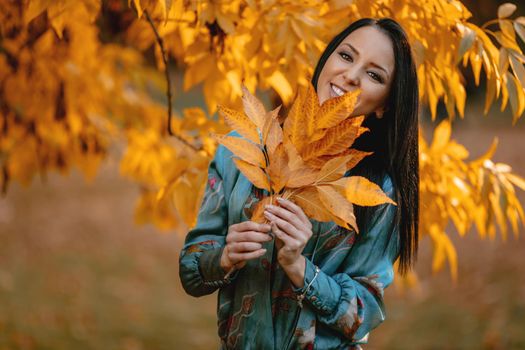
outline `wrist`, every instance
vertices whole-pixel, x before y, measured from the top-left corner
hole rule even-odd
[[[283,269],[291,281],[293,285],[297,288],[301,288],[304,286],[304,282],[306,263],[305,257],[301,255],[297,260],[292,263],[288,264],[281,264],[282,269]]]

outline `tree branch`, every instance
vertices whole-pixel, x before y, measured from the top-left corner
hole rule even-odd
[[[167,127],[169,135],[174,136],[174,135],[171,129],[172,109],[172,104],[171,99],[172,95],[171,90],[171,79],[170,81],[168,62],[167,55],[164,46],[163,40],[160,36],[147,10],[144,10],[143,14],[144,14],[152,29],[155,35],[156,39],[161,51],[162,57],[165,67],[165,75],[167,83],[167,88],[168,110],[168,125]]]
[[[174,134],[171,128],[172,112],[172,101],[171,81],[169,73],[168,64],[168,60],[166,52],[164,46],[163,40],[160,36],[147,10],[144,10],[143,14],[144,14],[152,29],[155,35],[158,44],[160,48],[163,60],[165,67],[165,76],[167,83],[167,89],[168,111],[168,119],[167,128],[169,136],[173,136],[186,145],[196,151],[201,150],[188,142],[178,135]]]

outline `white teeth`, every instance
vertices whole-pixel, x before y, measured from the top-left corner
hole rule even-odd
[[[346,92],[336,86],[332,84],[331,83],[331,87],[333,91],[334,91],[336,95],[341,96]]]

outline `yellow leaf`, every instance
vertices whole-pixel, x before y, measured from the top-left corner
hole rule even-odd
[[[346,156],[333,158],[327,161],[321,169],[318,174],[316,179],[316,183],[323,182],[328,182],[337,180],[343,177],[347,169],[347,165],[348,161],[353,157],[348,155]]]
[[[505,3],[501,5],[498,8],[497,15],[498,13],[498,18],[506,18],[510,16],[515,12],[516,8],[517,8],[515,4],[509,3]]]
[[[360,93],[359,89],[354,91],[345,93],[344,95],[326,100],[321,106],[318,115],[316,122],[316,127],[319,128],[325,129],[333,127],[337,125],[348,117],[354,109],[358,97]]]
[[[286,152],[288,156],[289,162],[288,166],[292,171],[305,167],[304,161],[303,161],[293,143],[288,140],[290,139],[285,139],[284,145]]]
[[[257,127],[261,131],[263,130],[265,122],[266,111],[261,101],[257,99],[254,95],[252,95],[246,87],[242,84],[242,90],[243,94],[242,99],[245,113],[252,121]]]
[[[209,78],[210,74],[213,70],[216,64],[216,63],[212,55],[204,55],[201,59],[188,65],[184,73],[183,91],[189,91],[192,87]]]
[[[525,88],[525,69],[522,63],[520,63],[516,57],[512,53],[510,56],[510,63],[515,75],[520,83],[522,88]]]
[[[235,155],[239,157],[243,160],[249,163],[262,168],[266,168],[266,161],[263,153],[261,149],[256,145],[250,142],[240,138],[231,136],[213,135],[214,138],[221,144],[227,148]]]
[[[341,155],[350,155],[351,157],[347,164],[347,169],[352,169],[364,158],[374,153],[372,152],[366,152],[353,149],[349,149],[349,150],[342,153]]]
[[[357,232],[359,232],[357,226],[352,204],[347,201],[345,197],[329,185],[318,185],[317,190],[319,194],[319,197],[326,208],[335,216],[343,221],[345,225],[339,225],[349,229],[353,229]],[[339,220],[333,220],[337,222]]]
[[[359,128],[364,119],[364,115],[359,117],[353,118],[345,120],[339,124],[327,130],[325,136],[321,139],[307,145],[301,153],[302,156],[305,161],[325,155],[334,155],[348,149],[359,135],[366,128]]]
[[[219,105],[218,110],[219,115],[223,117],[225,121],[230,127],[238,132],[242,136],[255,143],[256,144],[260,144],[260,137],[256,127],[254,123],[247,117],[242,113],[236,111]]]
[[[238,158],[234,158],[233,160],[237,167],[240,171],[252,184],[261,189],[264,189],[270,192],[270,185],[267,176],[262,169],[256,166]]]
[[[434,135],[432,143],[430,147],[432,151],[436,151],[442,149],[446,146],[450,139],[451,133],[451,126],[449,120],[443,120],[436,128],[434,131]]]
[[[259,223],[264,223],[268,220],[266,220],[264,215],[265,205],[273,203],[272,202],[272,198],[270,195],[269,197],[265,197],[263,198],[256,204],[250,220]]]
[[[272,73],[273,74],[266,79],[272,88],[278,93],[282,100],[286,103],[290,100],[293,95],[292,87],[285,76],[284,76],[282,72],[276,70]]]
[[[502,235],[503,240],[505,241],[507,237],[507,232],[508,230],[507,223],[500,205],[500,194],[499,187],[498,185],[498,190],[494,193],[490,193],[489,198],[493,212],[494,214]]]
[[[304,141],[305,129],[304,129],[302,107],[304,103],[304,99],[306,98],[306,94],[303,89],[300,89],[297,97],[293,103],[291,108],[286,118],[284,125],[283,131],[285,135],[289,138],[291,142],[296,148],[300,149]]]
[[[327,222],[332,220],[333,216],[324,206],[321,201],[319,197],[319,193],[315,187],[305,187],[298,192],[294,194],[289,198],[301,207],[307,216],[318,221]]]
[[[197,214],[203,197],[206,183],[204,174],[206,172],[202,172],[198,173],[194,173],[189,176],[187,175],[177,181],[173,187],[171,192],[173,195],[173,201],[178,212],[188,227],[193,227],[196,223]]]
[[[319,106],[319,100],[317,96],[316,92],[312,84],[309,84],[308,87],[302,110],[302,119],[304,123],[301,127],[305,130],[307,138],[313,135],[315,130],[316,118],[318,116]],[[307,142],[307,139],[303,139],[302,142]]]
[[[270,163],[268,168],[268,172],[270,176],[271,185],[272,189],[275,193],[279,193],[286,184],[289,176],[289,172],[287,164],[288,162],[288,158],[283,145],[279,144],[276,148],[275,151],[270,154]]]
[[[373,206],[381,204],[388,203],[396,205],[396,203],[386,195],[378,185],[361,176],[350,176],[330,183],[334,186],[339,187],[339,189],[344,191],[345,197],[352,203],[363,206]]]
[[[525,191],[525,179],[517,175],[508,173],[510,174],[506,174],[506,178],[510,181],[516,186],[520,188]]]
[[[268,152],[270,153],[274,152],[278,145],[283,142],[283,132],[278,119],[278,111],[280,110],[280,106],[269,113],[266,118],[266,122],[264,127],[263,134],[264,143],[267,147]]]
[[[435,225],[432,225],[430,229],[429,233],[432,239],[434,247],[433,255],[432,270],[435,272],[439,271],[443,266],[446,258],[449,262],[450,272],[453,280],[456,281],[457,279],[457,254],[455,249],[447,234],[445,232]]]
[[[304,166],[290,172],[290,173],[286,187],[293,188],[297,188],[302,187],[313,184],[318,176],[318,171],[314,169]]]
[[[137,11],[138,18],[141,18],[142,16],[143,10],[140,3],[140,0],[133,0],[133,2]],[[128,6],[132,5],[131,4],[131,0],[128,0]]]

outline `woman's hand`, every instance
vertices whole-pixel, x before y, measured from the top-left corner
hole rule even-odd
[[[268,233],[271,228],[269,224],[259,224],[252,221],[246,221],[241,223],[231,225],[228,230],[228,233],[226,237],[226,245],[222,253],[220,264],[224,271],[229,272],[233,267],[237,269],[244,267],[246,261],[257,258],[265,254],[266,250],[262,248],[262,243],[267,242],[272,240],[272,238]]]
[[[272,205],[267,205],[264,214],[266,218],[270,221],[272,231],[278,239],[276,242],[276,247],[278,250],[278,262],[283,268],[297,264],[299,264],[302,256],[302,252],[308,241],[312,235],[312,225],[308,218],[299,206],[288,200],[277,198],[280,207]]]

